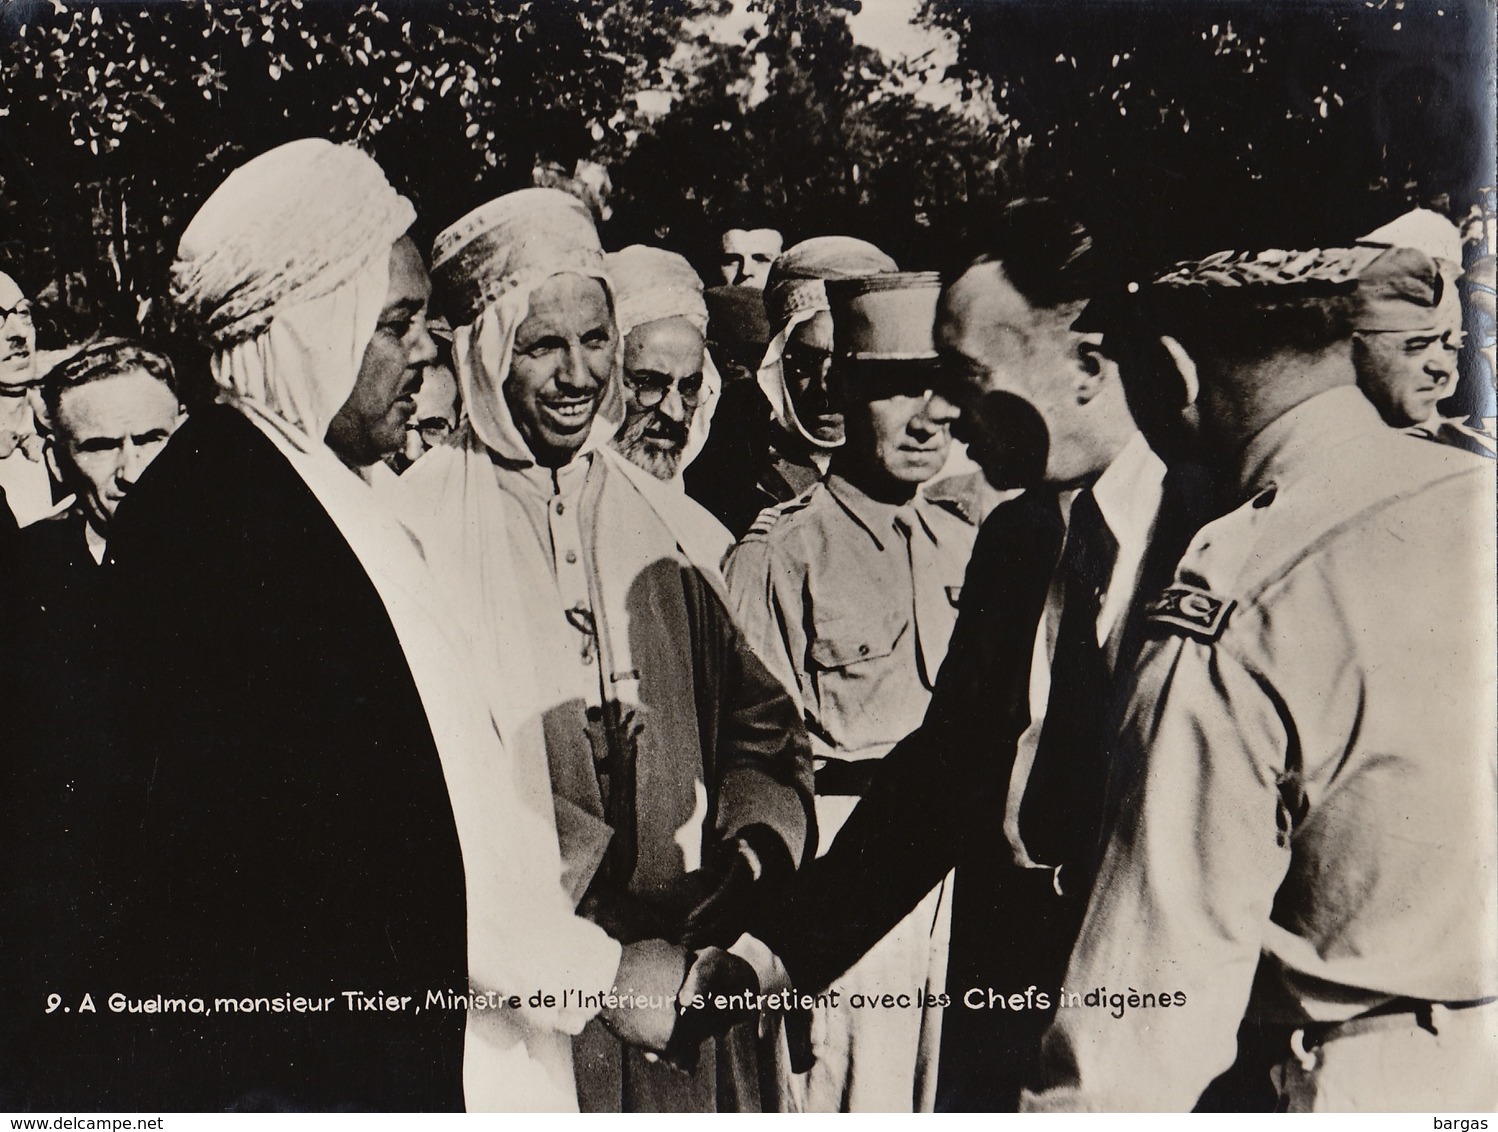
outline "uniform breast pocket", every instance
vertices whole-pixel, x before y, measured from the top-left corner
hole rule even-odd
[[[835,608],[830,610],[817,610],[813,617],[813,638],[809,646],[810,659],[817,669],[837,670],[887,658],[895,651],[901,637],[908,630],[908,617]]]
[[[835,743],[861,746],[867,739],[868,725],[881,716],[880,698],[900,683],[900,668],[913,666],[913,658],[903,664],[905,637],[911,632],[909,615],[871,610],[835,609],[818,611],[813,619],[813,637],[809,645],[810,674],[822,726]]]

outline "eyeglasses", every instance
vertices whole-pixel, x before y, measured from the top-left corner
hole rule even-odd
[[[32,323],[32,305],[30,301],[23,299],[13,308],[0,307],[0,325],[14,317],[24,325]]]
[[[448,437],[454,430],[454,424],[444,418],[424,418],[409,424],[408,431],[416,431],[425,442],[431,445],[437,444]]]
[[[701,398],[704,379],[702,373],[696,373],[676,380],[665,374],[646,371],[633,371],[625,370],[623,374],[624,383],[630,390],[637,405],[642,408],[653,408],[661,404],[674,385],[683,401],[688,407],[695,408]]]

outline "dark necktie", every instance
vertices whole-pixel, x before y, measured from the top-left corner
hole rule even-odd
[[[1083,490],[1073,502],[1058,571],[1062,586],[1062,607],[1052,660],[1050,693],[1035,760],[1021,801],[1020,834],[1030,856],[1040,864],[1067,866],[1091,874],[1107,783],[1107,742],[1109,675],[1105,654],[1097,639],[1099,609],[1117,557],[1117,543],[1106,525],[1090,490]],[[1091,879],[1073,876],[1060,879],[1067,892]]]

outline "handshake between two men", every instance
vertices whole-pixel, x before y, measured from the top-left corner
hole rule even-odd
[[[759,981],[749,963],[713,945],[694,952],[659,938],[625,945],[613,991],[599,1018],[620,1041],[660,1056],[665,1062],[685,1071],[695,1070],[700,1046],[708,1038],[723,1035],[730,1027],[758,1016]]]
[[[753,826],[711,854],[702,868],[685,875],[673,889],[650,900],[613,886],[594,886],[578,909],[624,945],[616,978],[598,1018],[620,1041],[653,1054],[685,1072],[695,1070],[701,1043],[759,1015],[760,981],[750,963],[725,949],[740,936],[751,905],[787,881],[795,867],[778,838]]]

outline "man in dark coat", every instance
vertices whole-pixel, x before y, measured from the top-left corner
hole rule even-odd
[[[101,1056],[97,1102],[118,1109],[461,1109],[464,1012],[416,1010],[429,990],[467,989],[464,864],[434,733],[383,592],[326,498],[327,467],[344,476],[322,437],[360,460],[385,425],[398,438],[411,404],[401,389],[434,353],[422,316],[428,287],[415,250],[402,236],[414,215],[366,156],[323,142],[297,142],[238,170],[203,209],[184,237],[175,274],[176,294],[216,350],[215,373],[225,402],[193,415],[131,494],[110,531],[105,649],[117,684],[109,704],[128,778],[111,833],[117,848],[105,879],[114,898],[104,940],[66,999],[121,993],[73,1026],[92,1032]],[[278,195],[285,214],[272,234],[236,229],[236,216],[264,213]]]
[[[121,635],[140,651],[128,679],[137,734],[156,751],[140,829],[150,892],[137,920],[144,981],[127,991],[135,997],[155,994],[337,998],[325,1014],[216,1013],[189,1039],[181,1018],[163,1018],[157,1036],[174,1054],[170,1061],[131,1068],[145,1107],[460,1108],[463,1015],[439,1010],[423,1017],[350,1008],[341,993],[409,995],[466,986],[462,862],[437,752],[396,634],[358,560],[312,494],[266,439],[235,410],[215,405],[190,421],[125,517],[113,546]],[[185,1051],[221,1043],[235,1059],[214,1073]]]
[[[1166,469],[1144,442],[1129,413],[1115,364],[1076,322],[1098,280],[1096,256],[1086,231],[1049,201],[1014,204],[999,218],[992,257],[984,257],[945,291],[936,339],[953,378],[950,395],[964,404],[963,437],[995,486],[1033,488],[993,512],[978,535],[951,644],[922,727],[892,750],[828,853],[802,871],[787,898],[768,909],[736,951],[772,982],[787,974],[799,991],[820,988],[844,972],[952,866],[958,866],[938,1107],[974,1110],[1013,1108],[1038,1047],[1085,908],[1104,828],[1110,771],[1106,743],[1116,689],[1139,647],[1139,606],[1163,584],[1207,508],[1191,474]]]
[[[94,833],[109,817],[106,785],[119,762],[109,740],[98,636],[105,539],[116,507],[183,418],[168,359],[128,341],[110,339],[91,345],[51,371],[41,387],[41,415],[50,436],[45,458],[71,503],[14,534],[14,547],[0,562],[0,633],[0,682],[8,696],[7,740],[0,761],[0,796],[6,809],[0,820],[0,959],[5,994],[17,996],[0,1009],[5,1031],[0,1038],[0,1103],[22,1108],[46,1091],[36,1073],[55,1053],[44,1039],[47,995],[66,984],[59,967],[88,949],[88,934],[107,912],[94,877],[97,858],[106,850]],[[67,1035],[53,1026],[54,1035],[66,1045]]]

